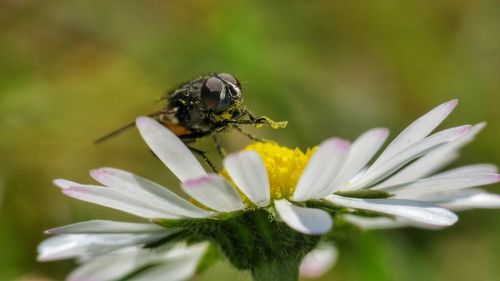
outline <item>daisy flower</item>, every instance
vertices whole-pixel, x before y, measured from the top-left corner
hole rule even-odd
[[[428,168],[442,166],[442,158],[430,157],[439,150],[469,135],[473,127],[469,125],[461,126],[430,134],[449,114],[458,102],[454,100],[439,106],[417,120],[396,137],[372,164],[368,165],[388,136],[388,129],[381,128],[369,130],[353,142],[337,138],[332,138],[305,152],[280,146],[274,143],[255,143],[240,152],[229,155],[223,161],[224,170],[219,174],[207,173],[182,141],[170,131],[153,119],[146,117],[138,117],[136,124],[144,140],[161,161],[179,178],[183,191],[191,198],[190,202],[158,184],[136,175],[118,169],[104,168],[91,171],[91,176],[104,186],[86,185],[64,180],[55,181],[65,195],[85,201],[119,210],[145,218],[166,228],[150,241],[144,242],[145,237],[135,237],[135,246],[160,241],[174,241],[188,239],[196,241],[209,240],[215,242],[238,269],[250,269],[256,281],[288,276],[292,281],[298,277],[298,264],[306,254],[316,246],[321,235],[330,231],[333,225],[332,216],[348,213],[370,213],[389,216],[431,227],[442,227],[451,225],[457,221],[457,216],[449,210],[417,197],[400,195],[422,189],[420,185],[412,183],[420,178],[419,171],[406,170],[424,159]],[[462,177],[462,185],[467,187],[487,184],[499,181],[499,175],[495,173],[474,177],[469,173]],[[431,191],[439,190],[443,185],[443,180],[430,180],[424,187]],[[406,181],[389,181],[395,177]],[[89,229],[83,228],[82,234]]]

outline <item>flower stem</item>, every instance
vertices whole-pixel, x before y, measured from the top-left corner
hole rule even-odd
[[[297,281],[299,276],[299,262],[287,259],[282,260],[274,259],[272,260],[268,260],[261,263],[256,267],[251,269],[252,277],[254,281],[273,281],[277,280],[284,281]]]

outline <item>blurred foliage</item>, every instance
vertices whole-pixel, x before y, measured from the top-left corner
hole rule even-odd
[[[177,185],[176,180],[149,152],[135,130],[97,147],[91,141],[142,114],[150,113],[162,106],[158,99],[178,83],[208,72],[231,72],[244,82],[246,104],[256,113],[291,122],[286,130],[259,129],[256,133],[291,146],[311,146],[332,135],[353,138],[372,126],[386,126],[397,132],[417,117],[438,104],[457,97],[462,103],[447,122],[446,126],[487,120],[489,125],[476,141],[466,149],[459,163],[500,162],[500,151],[497,146],[500,138],[500,35],[500,2],[495,0],[427,1],[285,1],[94,1],[90,0],[60,1],[0,0],[0,168],[4,197],[0,212],[0,280],[61,280],[72,266],[72,262],[40,263],[35,262],[36,246],[44,237],[43,230],[56,226],[94,218],[133,219],[124,214],[66,198],[51,184],[51,179],[62,177],[89,183],[86,171],[103,165],[129,170],[173,187]],[[465,212],[456,226],[437,232],[408,229],[354,235],[340,245],[340,262],[324,280],[497,280],[500,275],[500,226],[496,211],[477,211]],[[222,264],[196,280],[245,280],[249,277]],[[233,150],[241,147],[248,141],[235,133],[224,138],[225,144]],[[208,142],[200,145],[211,148]]]

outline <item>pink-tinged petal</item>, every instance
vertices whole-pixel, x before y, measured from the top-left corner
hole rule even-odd
[[[482,122],[472,126],[470,133],[458,139],[450,145],[453,150],[457,151],[474,140],[477,135],[486,127],[487,123],[486,122]]]
[[[293,229],[299,232],[310,235],[320,235],[326,233],[331,229],[333,222],[329,214],[323,210],[312,208],[307,208],[296,206],[288,201],[283,199],[274,201],[276,211],[281,219],[289,226]]]
[[[187,181],[182,184],[183,190],[190,196],[197,201],[210,208],[219,211],[227,212],[240,210],[246,208],[239,194],[232,185],[223,178],[214,174],[209,174],[207,176]]]
[[[336,261],[338,256],[338,252],[336,247],[327,244],[323,244],[314,249],[309,253],[305,256],[301,263],[300,268],[300,276],[308,278],[317,278],[322,276],[332,268]]]
[[[350,180],[364,168],[377,152],[386,140],[389,134],[389,130],[385,128],[377,128],[370,130],[358,137],[351,147],[348,158],[333,185],[338,186],[334,191],[342,188],[343,189]]]
[[[300,178],[292,198],[293,201],[304,201],[315,198],[321,198],[332,193],[335,187],[333,183],[346,159],[350,149],[350,143],[345,140],[334,138],[325,141],[319,146],[317,151],[313,154]]]
[[[404,218],[424,224],[439,226],[449,226],[455,223],[459,218],[453,213],[447,210],[425,202],[411,200],[393,199],[365,199],[351,198],[333,195],[324,198],[328,201],[334,204],[350,208],[372,211]]]
[[[99,182],[109,187],[118,192],[126,194],[134,194],[135,198],[149,203],[150,205],[159,206],[167,211],[178,215],[184,217],[200,218],[212,215],[212,213],[200,208],[196,206],[164,187],[156,183],[131,173],[117,169],[111,168],[100,168],[90,172],[91,176]]]
[[[261,207],[269,205],[270,199],[270,189],[268,175],[264,162],[257,152],[253,151],[242,151],[244,152],[235,153],[227,156],[224,160],[224,167],[240,191],[246,195],[250,201],[256,205]]]
[[[134,194],[127,195],[116,191],[110,188],[106,188],[97,186],[83,185],[79,185],[77,186],[69,187],[62,190],[63,193],[73,198],[118,210],[132,214],[137,216],[151,219],[154,218],[179,218],[179,216],[168,212],[168,211],[155,206],[151,206],[148,201],[142,201],[134,198]]]
[[[427,136],[451,113],[458,103],[458,100],[455,99],[440,105],[418,119],[411,124],[393,140],[373,165],[375,167],[385,162],[396,155],[400,152],[415,144],[423,139]]]
[[[368,171],[350,185],[352,189],[356,189],[368,187],[386,178],[399,169],[411,161],[432,151],[469,133],[471,129],[470,124],[465,126],[457,127],[441,131],[421,140],[413,145],[403,150],[393,157],[382,163],[377,166],[373,166],[368,169]]]
[[[458,158],[458,151],[465,145],[472,141],[479,132],[487,125],[484,122],[479,124],[474,125],[469,133],[452,142],[448,143],[415,161],[393,175],[381,184],[376,187],[380,188],[400,184],[407,183],[422,178],[426,177],[450,164]]]
[[[178,177],[180,181],[185,181],[191,178],[196,178],[206,175],[206,173],[201,165],[187,147],[176,135],[154,119],[147,117],[139,117],[136,121],[136,125],[139,130],[141,135],[150,148],[161,161]]]
[[[467,174],[447,176],[439,176],[423,179],[406,184],[384,188],[384,190],[395,194],[397,198],[405,198],[409,199],[424,195],[427,193],[442,192],[447,192],[462,189],[492,184],[496,183],[500,181],[500,174],[487,173],[489,174]]]
[[[54,181],[53,179],[53,184],[62,189],[68,188],[74,186],[79,185],[78,183],[64,179],[55,179]]]

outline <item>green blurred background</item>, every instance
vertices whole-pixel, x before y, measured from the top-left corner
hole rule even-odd
[[[94,139],[142,114],[153,112],[163,105],[157,99],[178,83],[208,72],[230,72],[242,80],[246,103],[255,113],[290,122],[287,129],[279,131],[264,128],[254,132],[290,146],[310,147],[331,136],[354,137],[373,126],[388,126],[394,134],[424,112],[447,100],[459,97],[460,105],[445,126],[488,121],[488,128],[464,152],[458,164],[486,162],[500,163],[499,141],[500,137],[500,2],[495,0],[423,1],[204,1],[60,1],[0,0],[0,189],[4,190],[0,212],[0,280],[61,280],[73,266],[72,262],[39,263],[35,262],[36,246],[44,237],[43,229],[95,218],[138,220],[124,214],[64,197],[51,183],[52,179],[62,177],[90,183],[87,171],[100,166],[110,166],[129,170],[175,188],[177,181],[149,152],[135,129],[99,146],[92,145]],[[458,224],[443,231],[399,230],[355,234],[340,243],[340,261],[324,280],[500,280],[500,212],[493,210],[477,210],[463,213]],[[236,272],[223,262],[196,280],[248,280],[248,274]],[[246,140],[235,133],[224,137],[225,144],[233,150],[241,148]],[[499,192],[498,185],[488,189]],[[210,148],[208,141],[200,145]]]

